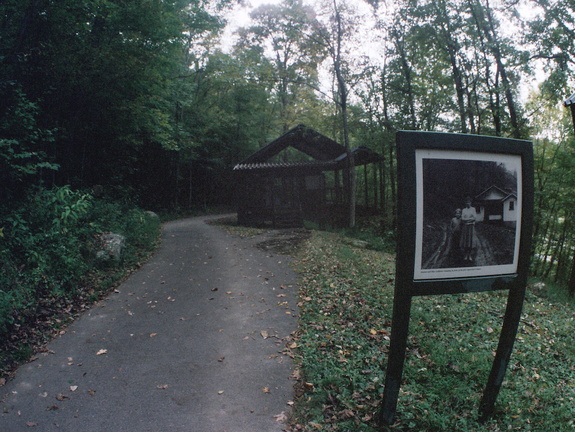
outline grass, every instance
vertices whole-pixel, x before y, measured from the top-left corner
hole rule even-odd
[[[545,291],[529,291],[510,366],[497,402],[495,417],[484,424],[477,422],[479,401],[490,370],[500,331],[506,300],[506,292],[414,298],[409,341],[398,407],[398,421],[388,430],[399,431],[501,431],[506,430],[573,431],[575,414],[575,346],[572,341],[572,330],[575,320],[572,304],[556,302]],[[298,256],[297,269],[300,275],[300,322],[298,334],[297,376],[301,377],[292,424],[292,431],[377,431],[377,415],[382,394],[391,325],[395,264],[393,254],[353,247],[338,233],[315,232]]]

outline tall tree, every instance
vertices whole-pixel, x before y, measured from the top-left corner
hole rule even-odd
[[[353,60],[351,53],[351,46],[358,31],[358,18],[352,7],[343,0],[331,0],[325,2],[325,18],[323,22],[317,21],[317,42],[325,48],[329,55],[335,82],[335,95],[334,99],[339,110],[341,121],[341,128],[343,141],[347,154],[346,162],[347,166],[344,175],[348,209],[348,222],[350,227],[354,227],[356,222],[356,177],[354,156],[351,150],[348,117],[348,104],[349,90],[355,83],[354,71],[352,66]]]
[[[227,0],[208,3],[203,0],[186,0],[133,2],[88,0],[78,1],[25,0],[20,2],[10,1],[0,3],[0,77],[3,82],[14,83],[24,97],[36,107],[36,121],[40,128],[52,131],[51,139],[37,139],[30,150],[39,154],[43,152],[62,166],[53,181],[86,187],[97,183],[134,191],[131,180],[150,144],[169,150],[164,156],[169,159],[170,153],[184,145],[175,110],[174,87],[190,49],[189,40],[194,40],[208,28],[217,29],[219,24],[212,14],[218,4],[226,4]]]
[[[504,41],[499,30],[499,23],[490,4],[489,0],[467,0],[468,7],[474,22],[483,47],[494,61],[496,66],[496,87],[501,79],[502,92],[505,98],[510,122],[512,136],[516,138],[520,138],[524,135],[522,130],[524,122],[520,117],[518,110],[518,106],[516,102],[515,93],[518,83],[517,76],[513,77],[507,65],[519,55],[523,58],[523,63],[525,63],[525,52],[521,53],[517,52],[509,41]],[[496,93],[495,97],[500,96]]]
[[[543,65],[547,72],[547,77],[545,81],[545,90],[548,96],[556,101],[560,101],[570,94],[569,86],[573,87],[575,76],[575,6],[572,1],[529,0],[529,3],[533,10],[541,11],[535,18],[528,22],[528,31],[525,36],[526,41],[534,47],[532,55],[533,60],[543,61]]]
[[[466,94],[465,83],[463,59],[461,44],[458,39],[461,35],[462,22],[456,5],[445,0],[430,2],[431,9],[431,13],[434,19],[430,22],[434,31],[438,49],[439,48],[443,50],[449,59],[454,87],[455,87],[458,111],[460,123],[460,129],[463,134],[469,132],[468,123],[468,111],[465,99]]]
[[[310,6],[304,6],[301,0],[284,0],[278,5],[262,5],[251,13],[253,25],[247,28],[240,29],[240,40],[237,48],[258,50],[269,58],[270,63],[273,67],[270,78],[273,82],[273,88],[278,101],[279,109],[279,121],[281,125],[282,132],[286,132],[293,124],[295,119],[293,113],[297,100],[303,96],[309,96],[309,88],[318,88],[318,73],[317,68],[322,59],[323,55],[316,45],[310,42],[309,36],[311,32],[315,14]]]

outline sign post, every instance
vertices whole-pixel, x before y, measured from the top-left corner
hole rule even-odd
[[[533,211],[533,153],[531,141],[471,135],[402,131],[397,133],[399,206],[398,211],[398,237],[396,278],[390,347],[380,419],[381,425],[391,425],[395,417],[408,337],[411,306],[413,296],[469,293],[502,290],[509,290],[505,316],[496,354],[479,408],[480,422],[491,416],[510,358],[518,327],[524,300],[530,254]]]

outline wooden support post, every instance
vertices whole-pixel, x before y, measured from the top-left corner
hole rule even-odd
[[[365,205],[367,209],[369,206],[369,199],[368,192],[369,194],[368,187],[368,181],[367,164],[365,164],[364,167],[364,187]]]
[[[483,422],[493,415],[495,402],[499,393],[511,355],[521,316],[525,296],[526,284],[526,280],[518,276],[509,292],[506,311],[496,354],[484,393],[479,408],[479,421]]]
[[[399,392],[400,388],[407,344],[412,299],[411,295],[403,294],[408,290],[396,286],[392,320],[392,328],[388,361],[385,385],[382,404],[379,420],[380,425],[384,426],[388,426],[392,425],[395,417]]]
[[[378,166],[377,164],[373,164],[373,182],[374,202],[374,209],[377,210],[378,208],[378,194],[379,190],[378,185]]]

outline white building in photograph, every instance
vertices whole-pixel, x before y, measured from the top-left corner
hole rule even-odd
[[[475,197],[474,204],[477,212],[476,221],[481,222],[487,222],[509,224],[516,224],[518,212],[517,205],[517,193],[506,191],[496,186],[491,186],[480,194]]]

